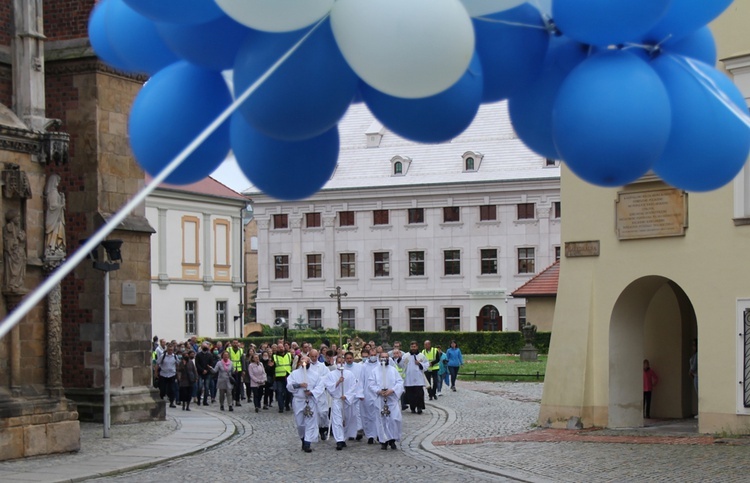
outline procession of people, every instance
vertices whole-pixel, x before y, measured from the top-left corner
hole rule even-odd
[[[425,408],[425,388],[432,400],[438,398],[437,373],[447,361],[441,352],[433,348],[429,340],[423,342],[424,349],[420,351],[418,341],[410,341],[408,353],[401,353],[401,342],[395,342],[392,350],[386,351],[372,341],[347,342],[342,348],[332,344],[321,344],[319,351],[306,342],[299,344],[278,339],[277,343],[245,346],[236,339],[224,346],[219,342],[203,341],[200,345],[195,338],[181,344],[155,339],[153,357],[155,385],[159,387],[161,397],[169,396],[170,408],[181,403],[183,410],[190,410],[190,403],[207,406],[215,403],[218,391],[220,410],[234,411],[244,400],[253,405],[255,412],[271,409],[275,402],[279,412],[292,411],[302,451],[311,453],[313,443],[329,439],[335,440],[335,450],[340,451],[347,447],[347,442],[365,440],[367,444],[379,443],[382,450],[395,449],[402,438],[402,412],[410,408],[412,413],[421,414]],[[457,369],[453,367],[451,385],[454,389]]]

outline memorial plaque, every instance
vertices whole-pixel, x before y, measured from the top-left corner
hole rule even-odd
[[[137,302],[136,285],[134,282],[123,282],[122,287],[122,305],[136,305]]]
[[[578,257],[600,256],[600,242],[597,240],[595,241],[565,242],[565,256],[569,258]]]
[[[687,192],[670,188],[666,189],[629,192],[619,192],[616,204],[616,232],[618,239],[623,240],[661,237],[684,236],[687,225]]]

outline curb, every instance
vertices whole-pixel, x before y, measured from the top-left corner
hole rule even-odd
[[[433,409],[444,414],[445,420],[442,425],[437,425],[427,434],[419,445],[420,449],[439,458],[447,460],[459,465],[474,469],[481,472],[514,480],[527,483],[553,483],[554,480],[547,479],[516,470],[504,469],[461,458],[445,450],[434,446],[433,442],[438,435],[456,423],[457,419],[456,413],[452,408],[441,406],[426,402],[425,404],[429,406]]]

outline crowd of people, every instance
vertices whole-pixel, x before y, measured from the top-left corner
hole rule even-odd
[[[275,343],[250,344],[246,347],[237,339],[226,345],[219,341],[198,341],[196,336],[183,343],[155,338],[153,350],[154,384],[162,399],[168,397],[170,409],[181,405],[182,409],[189,412],[191,403],[207,406],[215,404],[218,396],[219,410],[235,411],[246,400],[256,413],[276,407],[278,413],[293,412],[302,450],[312,452],[311,444],[332,437],[336,442],[336,450],[345,449],[347,441],[367,439],[368,444],[380,443],[382,450],[397,449],[396,442],[402,438],[402,410],[421,414],[425,408],[425,388],[431,401],[441,396],[444,383],[452,392],[464,357],[454,340],[444,353],[439,346],[433,347],[429,340],[424,341],[421,351],[417,341],[411,341],[407,351],[402,351],[400,342],[396,341],[392,350],[387,351],[371,341],[354,350],[349,339],[342,347],[325,343],[314,349],[308,341],[301,344],[280,339]]]

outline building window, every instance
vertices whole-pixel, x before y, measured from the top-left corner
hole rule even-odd
[[[385,308],[386,309],[374,309],[375,325],[375,329],[379,329],[381,327],[390,325],[389,309]]]
[[[197,301],[193,300],[188,300],[190,301],[185,301],[184,313],[185,327],[185,335],[195,335],[197,332]]]
[[[408,224],[419,224],[424,223],[424,208],[409,208],[408,211]]]
[[[283,318],[288,321],[287,322],[288,324],[289,318],[289,311],[287,310],[275,310],[274,313],[274,320],[279,318]]]
[[[375,252],[374,255],[374,277],[386,277],[390,276],[390,269],[389,252]]]
[[[373,210],[373,225],[389,225],[389,214],[388,210]]]
[[[227,334],[227,301],[216,301],[216,334]]]
[[[318,329],[322,328],[322,310],[318,309],[312,309],[307,311],[308,327],[312,329]]]
[[[444,275],[460,275],[460,250],[444,250]]]
[[[306,227],[311,228],[321,227],[321,213],[315,212],[311,213],[305,213]]]
[[[559,202],[553,202],[553,217],[558,219],[561,218],[561,202],[557,201]]]
[[[448,222],[460,222],[460,214],[459,207],[443,207],[443,221],[447,223]]]
[[[197,217],[189,216],[182,216],[182,278],[196,280],[200,279],[200,274],[199,270],[200,264],[199,248],[200,246],[199,237],[200,221]]]
[[[479,207],[480,209],[480,221],[494,221],[497,219],[496,210],[496,205],[484,205]]]
[[[422,308],[414,308],[409,310],[409,330],[412,332],[423,332],[425,329],[425,310]]]
[[[351,278],[355,277],[356,273],[355,268],[355,253],[340,253],[340,278]]]
[[[460,331],[460,308],[444,308],[444,315],[445,331]]]
[[[473,171],[475,170],[474,159],[473,157],[467,157],[465,160],[465,170],[468,171]]]
[[[526,323],[526,307],[519,307],[517,308],[518,312],[518,319],[519,329],[525,325]]]
[[[517,217],[519,220],[524,219],[535,219],[535,203],[519,203],[517,206]]]
[[[344,211],[339,213],[339,226],[355,226],[355,215],[353,211]]]
[[[274,214],[273,217],[273,229],[288,229],[288,214]]]
[[[518,248],[518,273],[521,274],[531,273],[535,273],[535,257],[534,248]]]
[[[497,249],[483,249],[480,251],[481,263],[481,274],[498,274],[498,260]]]
[[[402,174],[402,168],[403,166],[401,162],[395,162],[394,165],[394,174]]]
[[[278,255],[274,257],[275,273],[275,279],[289,279],[289,255]]]
[[[341,320],[344,328],[355,329],[355,309],[341,309]]]
[[[409,259],[409,276],[425,276],[424,262],[425,264],[425,255],[424,251],[412,251],[408,253]]]
[[[555,261],[559,261],[561,256],[561,248],[560,246],[556,246],[554,247],[555,255]]]
[[[322,277],[322,254],[307,254],[307,279],[316,279]]]

